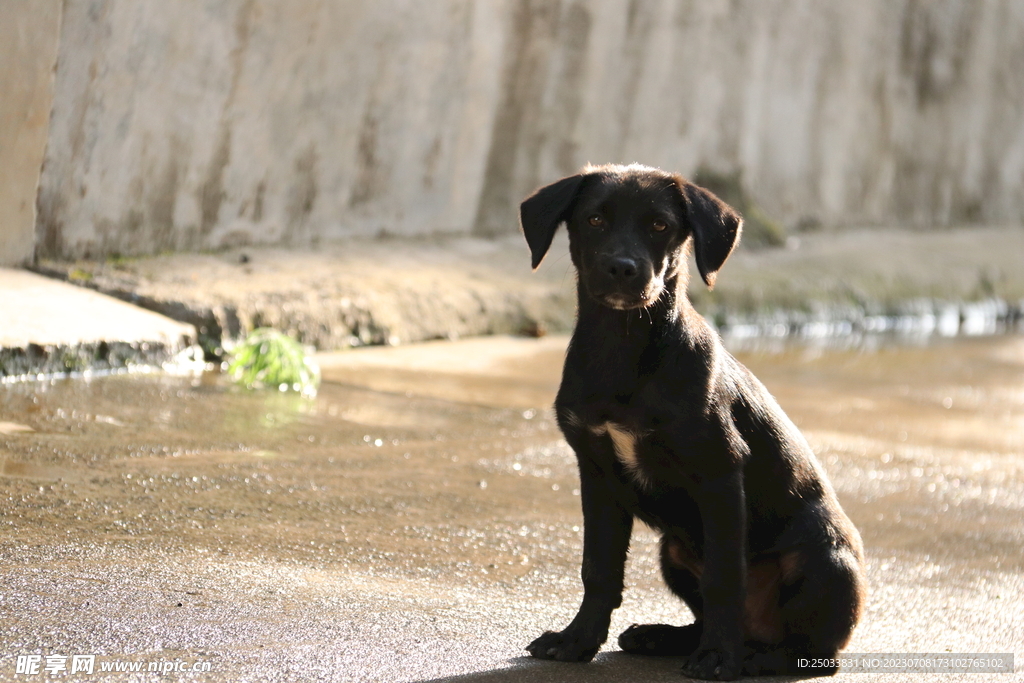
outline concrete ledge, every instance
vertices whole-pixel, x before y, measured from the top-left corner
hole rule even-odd
[[[41,262],[40,271],[109,294],[195,326],[209,358],[219,356],[222,344],[260,326],[273,326],[320,350],[497,334],[539,335],[572,330],[575,313],[575,280],[564,231],[560,231],[538,272],[530,272],[527,246],[518,234],[494,240],[453,237],[364,239],[326,244],[317,249],[244,248],[209,254],[176,254],[101,262]],[[1019,328],[1024,307],[1023,228],[1015,226],[931,231],[864,230],[800,235],[785,248],[754,250],[741,246],[724,267],[714,292],[708,292],[696,276],[691,277],[691,296],[699,309],[722,327],[790,327],[834,321],[869,322],[895,316],[952,316],[952,333],[964,332],[975,308],[993,308],[1006,327]]]
[[[61,374],[91,370],[120,369],[136,365],[159,366],[186,350],[195,343],[196,333],[193,327],[95,292],[24,271],[0,267],[0,379],[39,374]]]
[[[537,337],[549,330],[570,330],[575,315],[575,285],[564,234],[539,272],[530,271],[528,248],[520,235],[493,240],[455,237],[368,239],[327,244],[317,249],[246,248],[210,254],[175,254],[102,262],[41,262],[39,272],[103,292],[195,326],[209,358],[221,355],[221,345],[263,325],[277,328],[320,350],[336,350],[355,346],[384,345],[495,334],[523,334]]]

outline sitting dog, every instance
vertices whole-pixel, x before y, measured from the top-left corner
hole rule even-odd
[[[692,244],[699,272],[709,289],[740,237],[742,218],[714,195],[674,174],[639,165],[591,167],[539,190],[521,204],[521,224],[537,269],[560,223],[568,226],[571,258],[578,275],[578,314],[555,404],[557,422],[578,459],[584,526],[582,573],[584,596],[577,615],[563,631],[544,633],[526,648],[535,658],[589,662],[607,638],[611,612],[621,604],[625,560],[635,517],[662,534],[660,557],[664,580],[696,616],[690,626],[634,625],[618,637],[622,650],[635,654],[687,656],[682,673],[694,678],[730,680],[742,675],[835,673],[835,667],[798,668],[797,658],[828,659],[845,646],[859,618],[864,598],[863,545],[805,439],[761,383],[723,347],[719,337],[687,299],[688,259]]]

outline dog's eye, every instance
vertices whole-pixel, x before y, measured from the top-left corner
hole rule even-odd
[[[594,214],[588,218],[588,222],[591,226],[598,227],[604,225],[604,219],[599,215]]]
[[[655,220],[652,224],[652,229],[657,232],[664,232],[667,228],[667,224],[663,221],[659,220]]]

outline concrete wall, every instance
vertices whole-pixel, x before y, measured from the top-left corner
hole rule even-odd
[[[56,60],[61,5],[60,0],[3,0],[0,4],[0,266],[20,265],[33,257],[36,213],[35,201],[46,140],[52,93],[53,73]]]
[[[590,0],[394,0],[321,2],[317,0],[66,0],[50,134],[39,194],[38,254],[64,257],[209,248],[248,243],[307,244],[351,235],[450,232],[492,234],[517,230],[515,207],[526,193],[589,162],[638,161],[690,173],[702,165],[724,172],[738,171],[765,211],[787,223],[935,225],[1024,221],[1024,0]]]

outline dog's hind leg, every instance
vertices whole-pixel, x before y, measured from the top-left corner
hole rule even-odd
[[[621,650],[634,654],[662,656],[688,656],[696,650],[699,644],[703,628],[701,620],[703,603],[700,591],[699,578],[694,573],[693,569],[699,569],[699,565],[691,561],[683,543],[666,535],[661,542],[661,565],[663,576],[669,588],[684,601],[694,614],[696,622],[685,626],[676,626],[661,624],[633,625],[619,636],[618,642]]]
[[[832,659],[847,643],[858,620],[864,599],[864,588],[859,559],[851,548],[839,546],[810,552],[803,550],[784,555],[780,563],[783,567],[783,583],[780,589],[780,613],[786,635],[781,643],[770,645],[749,644],[743,670],[745,675],[832,675],[836,668],[829,666],[818,669],[807,668],[814,660]]]
[[[663,624],[633,625],[623,632],[618,639],[618,644],[623,651],[633,654],[657,656],[687,656],[693,653],[698,647],[703,629],[702,622],[695,622],[686,626],[675,626]]]

